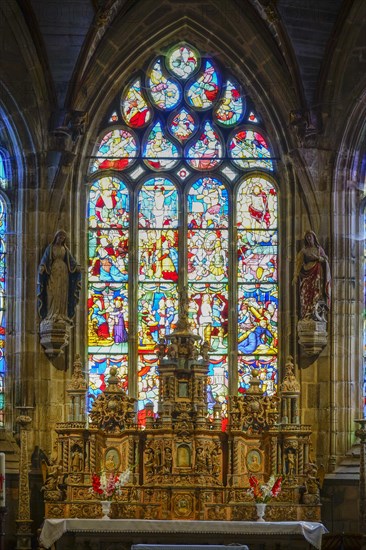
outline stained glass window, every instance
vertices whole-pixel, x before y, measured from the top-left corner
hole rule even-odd
[[[89,376],[90,400],[103,389],[111,365],[118,367],[123,389],[138,399],[138,418],[141,425],[145,422],[147,404],[153,403],[154,414],[158,413],[159,376],[157,352],[159,341],[173,331],[178,319],[178,292],[188,284],[189,318],[192,330],[211,345],[206,398],[210,415],[216,402],[220,402],[225,416],[230,391],[238,395],[246,392],[250,386],[253,368],[258,369],[263,391],[269,394],[276,392],[278,343],[278,245],[276,164],[269,140],[255,110],[255,98],[250,98],[235,76],[223,69],[218,60],[201,54],[195,46],[182,42],[152,56],[119,92],[113,105],[120,104],[120,113],[112,105],[105,116],[110,127],[100,128],[99,138],[90,163],[89,204],[89,269],[88,290]]]
[[[256,176],[245,179],[238,189],[237,204],[237,226],[238,328],[238,354],[239,392],[244,393],[248,389],[251,369],[255,368],[259,370],[263,388],[269,394],[274,394],[277,375],[278,331],[277,245],[277,191],[272,181],[265,176]]]
[[[363,321],[364,329],[363,364],[363,414],[366,419],[366,246],[364,246],[364,260],[363,264],[364,270],[364,300]],[[364,214],[364,235],[366,240],[366,208]]]
[[[6,158],[4,153],[0,149],[0,187],[4,189],[6,189],[8,185],[8,180],[6,168]]]
[[[6,299],[6,206],[4,200],[0,197],[0,427],[4,426],[5,395],[4,388],[6,369],[5,349],[6,311],[5,305]]]

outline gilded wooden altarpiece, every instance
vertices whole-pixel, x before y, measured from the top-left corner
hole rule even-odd
[[[80,411],[87,387],[82,379],[80,361],[75,361],[73,377],[69,389],[72,420],[57,424],[57,457],[47,468],[43,490],[46,518],[97,518],[102,516],[101,504],[90,490],[92,474],[103,471],[120,473],[132,466],[133,474],[120,495],[114,497],[111,509],[111,518],[202,520],[255,520],[257,516],[252,496],[248,491],[250,474],[265,482],[271,474],[283,477],[283,488],[278,497],[267,505],[266,519],[272,521],[289,520],[320,521],[320,504],[316,465],[311,461],[310,450],[311,428],[300,423],[298,406],[300,387],[294,375],[294,367],[290,357],[286,364],[284,377],[278,396],[268,397],[262,393],[257,371],[253,370],[251,386],[246,395],[231,398],[228,405],[228,422],[226,431],[222,431],[222,412],[220,403],[214,407],[214,419],[209,419],[207,413],[206,381],[208,365],[208,351],[205,345],[199,346],[197,336],[190,332],[187,317],[182,313],[176,329],[170,336],[171,343],[161,341],[158,352],[160,377],[159,414],[155,415],[149,410],[144,428],[136,424],[135,400],[127,395],[120,387],[115,368],[111,368],[107,388],[95,400],[89,418],[84,420]]]

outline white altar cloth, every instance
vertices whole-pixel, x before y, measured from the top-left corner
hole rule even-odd
[[[321,522],[268,522],[234,521],[200,521],[158,520],[114,519],[105,520],[101,519],[46,519],[41,530],[40,541],[45,548],[50,548],[65,532],[76,533],[89,533],[154,534],[165,534],[169,533],[190,535],[190,533],[203,534],[252,535],[258,535],[264,537],[268,535],[302,535],[311,545],[320,550],[322,535],[328,531]]]

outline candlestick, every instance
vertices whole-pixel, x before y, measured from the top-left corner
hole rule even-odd
[[[1,452],[0,455],[0,507],[5,507],[5,453]]]

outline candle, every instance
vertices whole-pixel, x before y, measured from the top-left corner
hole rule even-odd
[[[0,455],[0,507],[5,507],[5,453],[1,452]]]

